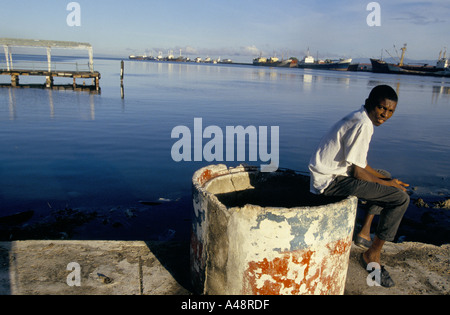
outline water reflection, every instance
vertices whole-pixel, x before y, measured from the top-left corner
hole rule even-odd
[[[84,120],[95,120],[95,93],[86,94],[82,93],[78,93],[76,98],[71,97],[69,102],[66,101],[64,92],[56,91],[52,89],[45,89],[46,93],[46,97],[40,98],[39,103],[41,105],[43,100],[47,99],[48,109],[49,107],[48,115],[51,119],[55,119],[65,114],[70,115],[71,118],[74,118],[74,110],[67,107],[72,106],[79,109],[80,118]],[[31,115],[36,118],[42,115],[40,106],[34,108],[28,105],[36,95],[29,95],[21,90],[16,96],[17,87],[7,87],[8,95],[8,106],[9,120],[15,120],[19,119],[21,115],[26,116]]]
[[[47,87],[46,84],[32,83],[23,83],[14,85],[7,83],[0,83],[0,88],[5,88],[26,89],[49,89],[65,91],[88,92],[94,94],[101,94],[101,89],[96,89],[95,85],[86,85],[86,81],[83,81],[83,84],[76,84],[75,82],[72,84],[54,84],[50,87]]]
[[[8,89],[9,103],[9,107],[8,105],[9,111],[9,119],[11,120],[15,120],[17,116],[16,117],[15,104],[15,93],[12,92],[12,89]]]
[[[432,102],[433,104],[437,104],[441,97],[442,98],[447,100],[447,103],[450,99],[450,86],[444,86],[440,85],[442,86],[433,86],[432,89]]]
[[[435,82],[430,82],[426,81],[419,83],[412,81],[408,81],[406,80],[401,82],[399,78],[397,82],[388,83],[385,77],[382,78],[386,80],[369,80],[367,85],[370,89],[380,84],[390,84],[396,91],[399,96],[401,95],[403,88],[411,87],[416,90],[416,92],[424,93],[429,92],[431,95],[431,104],[437,104],[442,98],[448,102],[450,99],[450,81],[445,80],[440,82],[440,85],[437,86]]]
[[[437,80],[433,78],[384,74],[376,74],[365,72],[326,71],[318,70],[262,67],[255,67],[251,65],[233,65],[211,64],[152,62],[128,62],[129,72],[125,76],[136,77],[143,76],[154,78],[164,74],[169,81],[175,77],[180,80],[197,80],[201,82],[204,76],[208,76],[211,82],[219,80],[227,81],[228,76],[236,80],[237,73],[241,81],[264,82],[276,82],[283,81],[296,83],[300,82],[303,91],[310,91],[326,85],[338,86],[345,89],[349,89],[362,83],[370,89],[380,84],[388,84],[392,86],[400,97],[402,92],[406,94],[410,92],[411,87],[422,93],[430,92],[430,104],[437,104],[442,97],[448,103],[450,92],[450,81],[446,78]],[[158,84],[164,84],[162,75],[158,80]],[[121,95],[124,99],[123,84],[121,86]]]
[[[450,164],[447,158],[450,152],[448,116],[449,118],[450,80],[366,73],[256,67],[252,66],[188,64],[125,61],[124,81],[120,81],[118,60],[101,63],[104,79],[102,95],[70,91],[12,88],[0,89],[0,119],[18,121],[1,123],[0,170],[3,180],[0,207],[18,209],[7,205],[26,205],[22,200],[69,200],[71,207],[80,202],[87,204],[129,204],[131,199],[140,200],[189,194],[192,172],[207,163],[175,163],[171,158],[171,130],[178,125],[186,125],[196,117],[202,117],[209,125],[226,126],[231,125],[280,126],[280,166],[305,171],[310,155],[323,133],[339,118],[358,107],[373,86],[389,83],[399,93],[402,103],[394,120],[376,131],[370,158],[374,165],[392,170],[406,181],[420,187],[430,187],[430,182],[439,190],[449,189]],[[125,101],[125,84],[128,92]],[[391,165],[382,165],[387,160]]]
[[[317,74],[307,73],[301,74],[299,75],[302,82],[306,84],[325,83],[336,83],[345,86],[349,86],[351,81],[351,77],[349,76],[344,76],[340,75],[338,76],[332,75],[335,73],[330,73],[329,75],[322,72],[321,72]]]

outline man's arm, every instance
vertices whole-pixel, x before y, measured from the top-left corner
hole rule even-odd
[[[372,168],[368,164],[366,168],[362,168],[354,165],[353,172],[353,177],[365,181],[378,183],[382,185],[388,186],[395,187],[403,191],[406,191],[406,187],[410,186],[397,179],[392,179],[386,178],[381,174],[377,172]]]
[[[367,165],[365,169],[367,171],[378,178],[386,180],[390,180],[392,178],[389,178],[378,172],[367,164]]]

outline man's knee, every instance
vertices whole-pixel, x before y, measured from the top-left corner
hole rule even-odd
[[[403,197],[405,201],[405,203],[409,204],[410,200],[410,197],[408,193],[403,191],[402,190]]]
[[[405,210],[405,212],[407,208],[410,203],[410,196],[406,192],[399,190],[398,193],[398,199],[399,205],[404,206]]]

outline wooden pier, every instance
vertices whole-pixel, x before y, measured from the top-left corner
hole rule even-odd
[[[76,80],[79,79],[92,79],[92,83],[91,88],[99,92],[100,88],[99,81],[101,77],[100,73],[93,68],[93,54],[92,45],[85,43],[68,42],[60,41],[35,40],[0,38],[0,45],[3,45],[5,54],[6,66],[4,69],[0,63],[0,75],[11,75],[11,87],[20,87],[19,76],[42,76],[46,78],[44,87],[49,88],[54,88],[54,77],[72,78],[73,82],[72,87],[76,90],[78,86]],[[51,54],[52,48],[63,49],[77,49],[88,50],[89,54],[89,58],[88,69],[84,71],[74,70],[55,69],[56,63],[52,63]],[[33,69],[17,69],[13,62],[11,47],[45,48],[47,49],[47,63],[44,69],[36,69],[33,65]],[[87,87],[84,80],[83,82],[83,87]]]
[[[54,71],[32,70],[24,70],[20,69],[14,70],[8,70],[0,69],[0,75],[11,75],[11,86],[16,87],[20,86],[19,81],[19,76],[45,76],[46,78],[45,87],[50,88],[54,87],[54,77],[73,78],[73,88],[77,88],[76,79],[93,79],[93,88],[94,86],[96,91],[100,89],[99,83],[100,77],[100,72],[67,71]]]

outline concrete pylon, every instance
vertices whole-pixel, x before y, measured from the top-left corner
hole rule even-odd
[[[198,170],[193,177],[193,205],[191,247],[191,273],[193,286],[197,293],[209,295],[273,295],[326,294],[341,295],[344,291],[357,207],[357,197],[339,198],[325,198],[309,193],[309,177],[289,170],[281,170],[271,173],[260,172],[256,167],[241,166],[234,168],[228,168],[224,165],[213,165]]]

